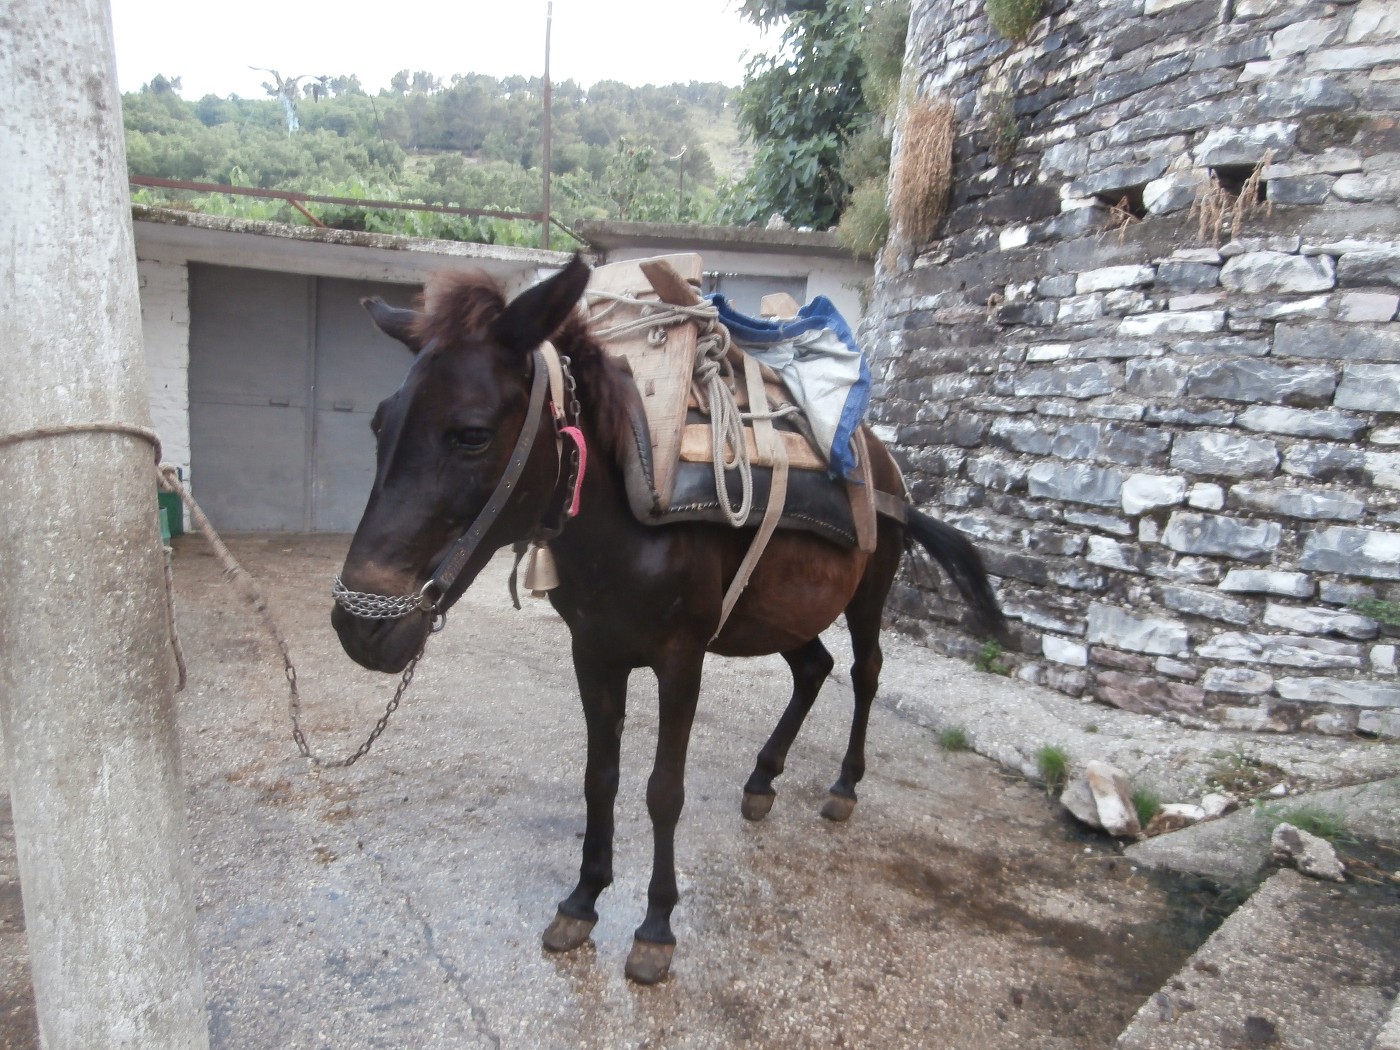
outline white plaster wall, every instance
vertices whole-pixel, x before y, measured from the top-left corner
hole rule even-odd
[[[190,476],[189,367],[189,293],[188,268],[186,263],[137,258],[142,322],[152,422],[162,442],[163,461],[181,467],[187,480]]]

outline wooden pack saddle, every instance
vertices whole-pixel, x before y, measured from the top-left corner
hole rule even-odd
[[[645,408],[645,420],[634,420],[635,455],[624,465],[629,501],[639,522],[658,525],[682,521],[707,521],[759,527],[762,542],[778,527],[808,530],[845,546],[871,551],[875,545],[875,495],[863,442],[856,440],[859,478],[850,481],[833,478],[780,377],[732,344],[716,319],[686,314],[686,308],[707,306],[698,291],[702,269],[699,255],[683,254],[609,264],[595,268],[586,295],[591,325],[609,353],[627,360]],[[742,424],[746,454],[728,469],[715,470],[715,415],[732,409],[749,418]],[[729,449],[720,439],[721,456],[734,461],[732,430]],[[732,403],[716,393],[714,382],[722,383]],[[750,505],[743,507],[747,487]]]

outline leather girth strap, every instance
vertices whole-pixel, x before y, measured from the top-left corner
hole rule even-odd
[[[748,355],[742,355],[745,378],[756,446],[761,456],[770,457],[772,465],[772,480],[765,512],[754,538],[740,566],[725,595],[719,621],[711,641],[718,637],[749,581],[756,566],[779,523],[786,501],[789,465],[785,446],[767,413],[768,404],[760,364]]]

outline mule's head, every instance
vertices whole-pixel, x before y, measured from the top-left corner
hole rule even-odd
[[[547,510],[560,475],[552,419],[546,410],[534,424],[537,438],[502,510],[446,593],[436,597],[436,609],[421,608],[390,619],[364,615],[366,596],[402,597],[419,593],[461,537],[478,518],[505,473],[527,419],[533,373],[533,352],[562,326],[582,296],[589,268],[576,257],[564,270],[507,303],[494,285],[479,279],[452,278],[430,289],[424,312],[393,309],[374,299],[365,303],[377,325],[416,355],[402,386],[379,405],[371,424],[378,444],[375,482],[340,576],[345,589],[358,594],[362,602],[333,608],[332,623],[346,652],[367,669],[400,672],[420,649],[435,615],[453,605],[497,549],[529,534]]]

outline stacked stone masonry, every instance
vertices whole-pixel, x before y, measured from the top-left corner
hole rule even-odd
[[[1012,45],[989,30],[981,0],[915,0],[906,63],[907,85],[924,98],[948,97],[958,113],[952,199],[936,241],[906,246],[878,272],[865,338],[876,379],[873,421],[901,458],[916,504],[967,532],[981,548],[1015,629],[1005,660],[1019,676],[1092,700],[1199,725],[1400,736],[1397,630],[1356,610],[1362,598],[1400,603],[1400,2],[1269,0],[1054,0],[1025,44]],[[957,626],[963,610],[948,590],[915,571],[895,586],[894,622],[942,651],[969,656],[982,646]]]

